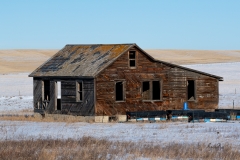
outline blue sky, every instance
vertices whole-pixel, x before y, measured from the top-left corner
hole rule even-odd
[[[122,43],[137,43],[142,49],[186,49],[209,50],[240,50],[240,0],[235,0],[228,1],[226,0],[200,0],[196,1],[190,0],[120,0],[50,0],[0,0],[0,49],[60,49],[67,44]]]

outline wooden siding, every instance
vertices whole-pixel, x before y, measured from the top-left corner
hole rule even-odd
[[[171,67],[163,63],[155,62],[135,48],[137,50],[136,69],[130,69],[129,64],[128,56],[128,52],[119,57],[114,63],[109,66],[99,74],[96,78],[96,106],[95,111],[96,115],[110,115],[124,114],[128,111],[145,111],[158,110],[179,109],[183,109],[183,103],[187,101],[189,106],[190,109],[213,109],[217,108],[218,102],[218,80],[212,77],[178,68]],[[152,81],[155,80],[160,80],[162,85],[161,87],[162,93],[162,100],[156,101],[144,101],[142,98],[142,94],[141,90],[143,81]],[[125,102],[115,102],[115,93],[114,89],[116,80],[126,80],[125,89]],[[195,91],[196,101],[189,101],[187,99],[187,80],[195,80],[196,89]]]
[[[75,78],[71,79],[59,78],[49,78],[50,82],[50,99],[48,107],[45,111],[47,113],[57,113],[68,114],[86,116],[90,116],[94,115],[94,79],[81,79]],[[34,108],[38,109],[37,108],[38,101],[41,105],[42,103],[42,80],[44,79],[38,78],[34,78]],[[83,101],[81,102],[77,102],[76,97],[76,82],[78,81],[82,81],[83,83]],[[57,81],[61,81],[61,110],[57,110],[57,93],[55,89],[55,87],[57,87],[56,83]]]
[[[33,99],[33,103],[34,109],[37,109],[38,107],[38,102],[40,106],[40,102],[42,102],[42,80],[37,78],[33,78],[33,95],[34,95]]]

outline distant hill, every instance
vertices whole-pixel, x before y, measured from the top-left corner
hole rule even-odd
[[[213,50],[154,50],[148,49],[150,50],[144,50],[148,53],[155,58],[161,60],[181,65],[192,64],[212,63],[216,63],[233,62],[239,62],[240,60],[240,50],[235,51],[225,50],[227,51],[221,50],[217,51]]]
[[[29,50],[25,49],[27,50],[0,50],[0,73],[8,73],[27,72],[31,72],[47,60],[59,50]]]
[[[218,51],[196,50],[169,50],[147,49],[145,51],[155,58],[164,61],[180,65],[184,64],[193,64],[208,63],[231,62],[240,62],[240,51]],[[4,74],[9,73],[13,73],[26,72],[30,73],[47,60],[59,50],[33,50],[25,49],[23,50],[0,50],[0,73]]]

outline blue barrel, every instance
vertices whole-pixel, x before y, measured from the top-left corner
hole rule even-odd
[[[188,107],[188,103],[186,102],[184,102],[183,106],[183,110],[189,110]]]

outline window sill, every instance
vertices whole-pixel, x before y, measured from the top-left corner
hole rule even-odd
[[[187,102],[196,102],[196,100],[187,100]]]
[[[162,102],[164,100],[141,100],[144,102]]]
[[[138,67],[128,67],[131,69],[136,69]]]
[[[125,102],[127,101],[115,101],[115,103],[118,103]]]

